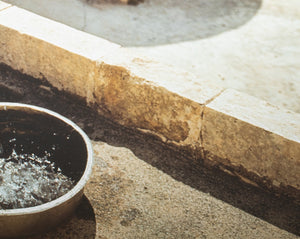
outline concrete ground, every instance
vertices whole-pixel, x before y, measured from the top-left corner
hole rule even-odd
[[[95,164],[93,168],[93,173],[85,189],[85,197],[75,214],[70,221],[56,229],[42,236],[30,237],[35,239],[48,238],[175,238],[295,238],[300,235],[299,214],[300,206],[287,198],[281,198],[252,186],[244,183],[233,177],[214,169],[204,168],[200,162],[195,162],[176,151],[167,147],[153,137],[141,134],[112,123],[108,120],[99,116],[91,109],[87,108],[85,104],[72,96],[58,92],[41,82],[12,70],[0,64],[0,101],[14,101],[33,104],[48,108],[62,114],[77,123],[89,136],[92,140],[95,153]]]
[[[285,1],[277,0],[214,0],[208,1],[198,0],[147,0],[136,6],[112,3],[118,1],[104,0],[5,0],[8,2],[79,29],[106,39],[132,49],[139,55],[145,55],[158,61],[186,71],[190,74],[195,75],[198,83],[209,81],[214,84],[228,88],[233,88],[265,100],[271,103],[300,113],[300,1],[296,0]]]
[[[238,238],[298,238],[293,235],[214,197],[208,192],[201,191],[174,179],[169,175],[145,162],[140,156],[136,156],[133,151],[125,147],[115,146],[102,142],[93,142],[95,157],[94,173],[85,190],[86,200],[70,223],[39,238],[134,238]],[[150,155],[146,153],[141,157],[157,157],[157,155]]]

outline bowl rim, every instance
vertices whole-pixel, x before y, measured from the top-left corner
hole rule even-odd
[[[88,180],[90,176],[92,171],[93,161],[93,150],[91,142],[89,138],[83,130],[72,121],[65,117],[51,110],[41,107],[33,105],[20,103],[6,102],[0,102],[0,110],[7,110],[10,108],[26,108],[38,112],[45,113],[62,121],[74,128],[81,136],[86,146],[87,150],[87,161],[85,169],[83,175],[73,188],[68,192],[62,196],[56,199],[46,203],[36,206],[24,208],[10,209],[0,209],[0,216],[12,216],[28,214],[33,214],[43,212],[58,206],[66,202],[78,194],[84,187]]]

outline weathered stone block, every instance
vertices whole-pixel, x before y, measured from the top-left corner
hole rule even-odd
[[[123,125],[136,128],[154,133],[158,135],[165,141],[170,141],[179,145],[192,145],[196,147],[200,142],[201,115],[203,107],[201,104],[192,101],[169,91],[164,88],[135,75],[122,66],[111,65],[106,63],[101,63],[99,67],[99,78],[95,80],[95,98],[100,110],[109,117]]]
[[[202,137],[203,135],[203,147],[206,153],[206,158],[210,160],[233,168],[236,173],[243,177],[274,187],[279,187],[286,188],[290,186],[299,191],[300,187],[300,115],[274,107],[265,102],[233,90],[227,90],[209,104],[204,110]]]
[[[145,80],[153,85],[162,87],[169,91],[203,105],[211,100],[223,90],[224,88],[213,85],[208,81],[202,81],[198,83],[194,75],[190,72],[182,71],[171,66],[157,62],[150,58],[150,59],[143,55],[139,55],[129,49],[121,48],[111,54],[107,54],[99,60],[109,65],[119,66],[128,70],[132,76],[136,76]]]
[[[168,66],[153,61],[143,56],[138,56],[125,48],[120,48],[113,53],[102,57],[98,62],[98,72],[95,78],[95,100],[101,113],[123,125],[136,128],[159,136],[163,141],[186,147],[195,150],[200,154],[200,143],[201,115],[204,104],[216,95],[220,93],[222,89],[205,85],[195,85],[187,76],[185,72],[176,71]],[[186,78],[186,85],[179,84]]]

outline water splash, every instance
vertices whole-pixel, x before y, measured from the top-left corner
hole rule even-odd
[[[17,154],[14,149],[8,158],[0,158],[0,209],[10,209],[30,207],[39,205],[53,200],[67,193],[74,185],[74,181],[66,176],[62,174],[62,170],[49,160],[47,154],[43,157],[39,157],[34,154]]]

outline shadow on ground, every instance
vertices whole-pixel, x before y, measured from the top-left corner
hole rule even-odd
[[[253,18],[261,6],[262,0],[176,0],[146,0],[136,6],[120,4],[121,0],[71,0],[67,1],[55,0],[4,0],[7,2],[29,10],[38,14],[49,18],[86,32],[90,33],[126,47],[151,46],[170,44],[201,39],[213,36],[239,27],[243,25]],[[140,0],[129,0],[132,2],[137,2]]]
[[[94,239],[96,235],[96,224],[95,215],[92,207],[88,199],[84,196],[79,206],[75,212],[71,219],[64,224],[53,230],[45,234],[27,238],[23,239],[50,239],[71,238],[77,238]]]
[[[153,137],[141,134],[112,123],[108,120],[97,115],[93,110],[88,108],[85,104],[72,96],[60,93],[46,86],[40,87],[41,82],[17,72],[13,71],[4,65],[0,65],[0,101],[14,101],[42,106],[55,111],[69,118],[82,127],[92,140],[100,140],[111,145],[129,148],[137,157],[141,159],[176,179],[196,189],[209,194],[233,206],[245,211],[274,225],[297,235],[300,235],[300,223],[299,219],[300,205],[289,199],[284,197],[278,197],[271,193],[241,182],[236,178],[217,170],[205,168],[200,162],[196,162],[167,147],[158,141]],[[92,218],[90,225],[93,231],[94,223]],[[67,226],[60,230],[68,231]],[[52,239],[58,235],[54,233]]]
[[[137,6],[120,6],[113,4],[105,4],[103,0],[99,4],[99,0],[82,0],[99,9],[99,17],[95,18],[86,16],[86,24],[83,30],[102,37],[106,39],[126,47],[143,46],[153,46],[196,40],[209,37],[238,27],[249,21],[256,13],[261,5],[261,0],[197,0],[146,0]]]

